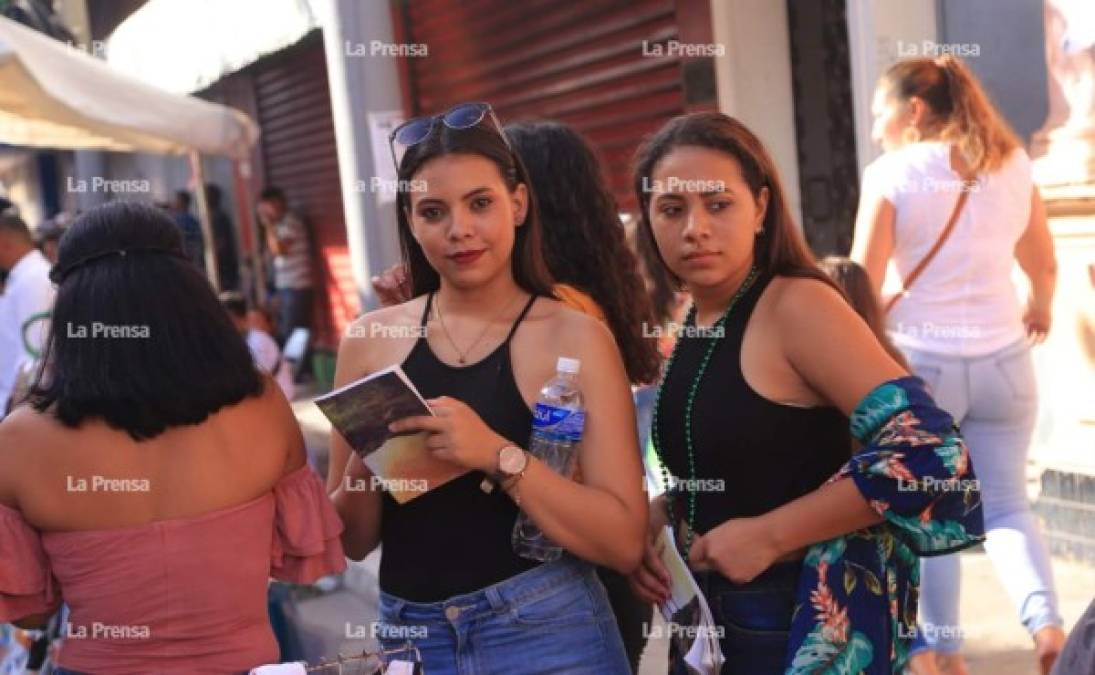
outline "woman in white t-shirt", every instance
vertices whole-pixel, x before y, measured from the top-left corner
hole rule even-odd
[[[852,257],[865,266],[885,301],[893,297],[892,284],[882,284],[891,259],[900,281],[906,280],[940,238],[963,190],[968,197],[948,238],[888,314],[887,327],[895,344],[904,352],[914,372],[926,381],[938,403],[960,423],[982,489],[987,551],[1034,641],[1042,672],[1048,672],[1064,641],[1048,554],[1025,494],[1025,465],[1037,410],[1037,394],[1029,345],[1043,341],[1049,329],[1057,266],[1044,208],[1031,176],[1031,160],[972,74],[959,59],[948,57],[899,61],[882,76],[874,98],[874,137],[886,152],[865,170]],[[958,622],[960,565],[957,555],[923,559],[918,652],[910,663],[916,673],[965,673]],[[1011,279],[1016,261],[1030,281],[1030,294],[1022,304]]]

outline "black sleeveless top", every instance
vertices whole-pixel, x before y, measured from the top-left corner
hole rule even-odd
[[[692,434],[696,471],[696,516],[696,531],[702,534],[730,518],[758,516],[818,488],[850,458],[851,442],[848,419],[834,407],[800,407],[776,403],[759,395],[745,380],[741,368],[741,351],[745,328],[756,304],[772,277],[762,273],[733,309],[726,322],[723,337],[681,331],[676,357],[664,384],[658,407],[658,429],[662,454],[672,475],[678,479],[690,478],[685,438],[684,417],[687,397],[711,340],[719,340],[695,398],[692,419]],[[675,500],[675,517],[687,517],[687,497]]]
[[[435,602],[480,589],[532,568],[539,563],[516,556],[511,547],[511,534],[519,509],[499,487],[488,495],[479,488],[485,473],[474,470],[400,506],[386,491],[382,496],[380,588],[390,594],[414,602]],[[475,411],[490,428],[521,447],[528,447],[533,417],[516,384],[511,366],[509,342],[535,300],[533,295],[518,316],[504,342],[485,358],[469,366],[455,367],[440,361],[430,348],[423,332],[402,364],[403,370],[425,398],[447,396],[461,400]],[[429,294],[420,325],[425,328],[434,296]]]

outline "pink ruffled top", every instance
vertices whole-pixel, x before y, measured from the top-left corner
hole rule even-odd
[[[122,675],[155,673],[236,672],[278,660],[279,653],[267,614],[268,578],[307,584],[322,576],[343,571],[346,565],[339,537],[343,527],[317,475],[306,465],[282,478],[270,493],[243,504],[196,516],[108,530],[38,533],[13,509],[0,505],[0,622],[53,611],[63,601],[71,608],[66,636],[58,660],[61,666],[76,671]]]

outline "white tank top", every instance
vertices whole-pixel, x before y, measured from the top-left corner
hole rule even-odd
[[[1032,188],[1031,162],[1025,151],[1017,148],[998,169],[966,184],[950,167],[950,146],[937,141],[912,144],[879,157],[864,171],[864,191],[884,196],[896,209],[894,250],[883,293],[900,289],[900,284],[936,242],[952,212],[961,188],[971,192],[951,235],[914,284],[887,317],[887,329],[898,347],[942,354],[971,357],[992,353],[1023,338],[1022,309],[1013,280],[1016,244],[1028,225]]]

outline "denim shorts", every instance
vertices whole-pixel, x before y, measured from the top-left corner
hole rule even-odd
[[[425,672],[431,675],[584,675],[629,675],[631,671],[606,594],[591,565],[565,554],[559,561],[547,563],[480,590],[433,603],[410,602],[380,591],[381,645],[388,650],[410,643],[419,648]]]
[[[721,635],[720,646],[726,660],[721,670],[721,675],[782,675],[787,654],[797,586],[803,561],[778,562],[749,583],[736,584],[715,572],[694,572],[697,583],[708,602]],[[683,662],[675,662],[671,668],[673,675],[687,675]]]

